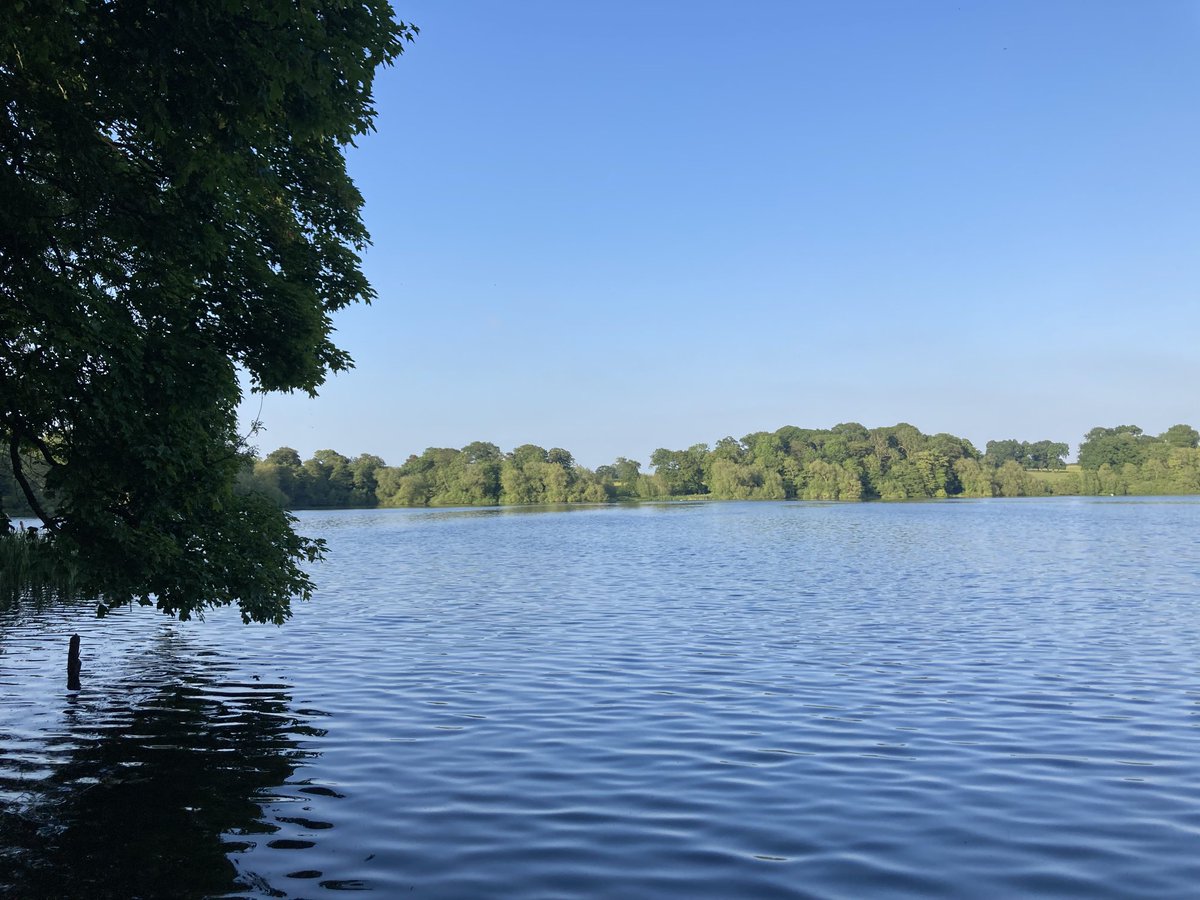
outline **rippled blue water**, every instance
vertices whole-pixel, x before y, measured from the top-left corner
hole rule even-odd
[[[302,531],[329,539],[330,559],[316,570],[321,592],[284,627],[244,626],[225,612],[178,624],[140,609],[99,622],[62,608],[0,617],[0,895],[325,897],[348,890],[428,897],[1196,897],[1200,877],[1200,503],[1195,499],[1058,499],[904,504],[732,503],[544,510],[358,511],[302,514]],[[74,629],[84,635],[84,691],[64,691],[66,638]]]

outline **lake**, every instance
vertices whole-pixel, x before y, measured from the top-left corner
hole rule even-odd
[[[432,898],[1111,897],[1195,897],[1200,873],[1200,498],[1056,498],[887,504],[709,503],[538,509],[301,512],[301,532],[329,539],[329,560],[314,567],[319,593],[284,626],[244,626],[227,609],[184,624],[138,608],[100,620],[64,607],[0,614],[0,897],[331,897],[347,891]],[[65,691],[66,640],[74,630],[83,636],[83,691]]]

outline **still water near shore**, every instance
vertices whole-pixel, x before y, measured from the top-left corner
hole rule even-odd
[[[900,504],[718,503],[538,510],[404,510],[301,513],[301,531],[329,539],[330,558],[315,569],[320,591],[285,627],[245,626],[226,610],[183,624],[137,609],[99,621],[64,607],[0,615],[0,896],[323,897],[354,890],[438,898],[541,897],[1194,896],[1200,862],[1200,498],[1058,499]],[[83,634],[84,690],[64,691],[67,637]]]

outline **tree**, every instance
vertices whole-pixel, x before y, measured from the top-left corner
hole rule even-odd
[[[628,459],[622,456],[616,459],[613,465],[615,473],[615,479],[631,486],[635,485],[640,473],[641,464],[637,461]]]
[[[804,481],[803,498],[810,500],[837,500],[839,495],[840,472],[838,466],[824,460],[817,459],[808,463],[804,471]]]
[[[1025,443],[1027,468],[1053,470],[1065,468],[1066,464],[1063,458],[1069,453],[1069,446],[1063,442],[1055,442],[1048,440],[1043,440],[1032,443]]]
[[[308,472],[304,469],[298,452],[289,447],[282,447],[270,453],[261,461],[254,463],[251,490],[256,489],[273,497],[278,504],[289,509],[303,508],[310,505],[310,485]]]
[[[1079,461],[1081,468],[1091,470],[1107,465],[1112,469],[1119,470],[1127,463],[1140,463],[1143,457],[1144,442],[1142,438],[1142,430],[1139,426],[1123,425],[1112,428],[1098,427],[1089,430],[1079,448]],[[1117,491],[1105,491],[1113,493]]]
[[[501,501],[506,504],[513,505],[536,503],[541,499],[542,489],[539,472],[535,474],[533,470],[544,464],[538,460],[531,460],[524,467],[509,456],[503,461],[501,471]]]
[[[740,464],[727,456],[719,456],[711,458],[706,478],[710,493],[717,499],[727,499],[742,500],[752,498],[759,483],[757,471],[752,466]]]
[[[357,257],[369,239],[360,217],[362,199],[346,173],[342,148],[373,127],[373,74],[398,56],[417,29],[396,20],[387,1],[273,0],[250,4],[179,0],[170,4],[49,2],[17,4],[0,21],[0,435],[16,481],[62,553],[78,568],[84,590],[102,599],[100,609],[137,600],[185,618],[207,606],[237,603],[245,620],[283,622],[295,596],[309,597],[313,586],[300,564],[320,554],[323,545],[294,534],[291,519],[266,497],[233,491],[244,461],[236,421],[241,369],[253,390],[316,391],[327,375],[352,363],[331,341],[331,313],[373,296]],[[45,490],[36,490],[25,465],[31,453],[45,466]]]
[[[613,498],[632,498],[637,496],[641,463],[622,457],[618,457],[613,464],[599,466],[594,473],[597,478],[606,485],[605,490]]]
[[[323,449],[315,452],[312,458],[304,462],[303,469],[307,477],[310,505],[318,507],[337,507],[352,505],[354,481],[349,459],[331,449]]]
[[[386,465],[385,461],[376,455],[363,453],[349,463],[353,481],[353,487],[351,497],[351,504],[357,507],[369,507],[377,505],[377,482],[376,473]]]
[[[993,480],[994,470],[982,464],[978,459],[963,457],[954,462],[953,469],[963,495],[970,497],[991,497],[993,493]]]
[[[1159,436],[1159,440],[1164,442],[1172,447],[1181,448],[1196,448],[1200,443],[1200,432],[1191,426],[1184,424],[1176,424],[1167,429],[1163,434]]]
[[[525,467],[536,462],[547,462],[548,454],[545,449],[537,445],[525,444],[515,448],[508,454],[508,458],[519,467]]]
[[[1011,461],[1020,465],[1024,465],[1026,457],[1026,446],[1021,442],[1014,439],[988,441],[985,450],[984,461],[995,468],[999,468],[1006,462]]]
[[[709,452],[706,444],[697,444],[684,451],[674,451],[663,448],[656,449],[651,456],[651,464],[655,467],[656,475],[661,476],[668,494],[675,496],[702,494],[708,489],[704,483],[704,463]]]
[[[934,497],[945,497],[951,492],[957,492],[959,487],[952,477],[951,463],[944,455],[932,450],[922,450],[912,455],[912,461],[921,476],[923,496]]]
[[[996,490],[1001,497],[1011,497],[1026,496],[1032,493],[1036,493],[1036,485],[1028,471],[1015,460],[1006,460],[997,470],[995,476]]]
[[[575,466],[575,462],[571,453],[565,449],[559,448],[551,448],[547,453],[547,461],[560,466],[569,473]]]
[[[1012,461],[1026,469],[1065,469],[1065,463],[1063,459],[1069,451],[1068,445],[1064,443],[1042,440],[1033,443],[1010,439],[999,441],[988,441],[983,461],[994,468],[999,468],[1007,461]]]
[[[708,456],[709,461],[721,459],[740,464],[746,460],[747,454],[747,447],[731,436],[726,436],[716,442]]]
[[[952,461],[962,458],[977,459],[981,456],[978,451],[969,440],[946,433],[939,433],[929,437],[927,449],[939,453],[948,460]]]
[[[377,471],[377,499],[382,506],[428,506],[432,490],[428,478],[425,473],[403,474],[403,467],[386,467]]]

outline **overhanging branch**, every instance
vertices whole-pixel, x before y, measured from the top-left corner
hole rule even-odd
[[[58,529],[57,522],[47,514],[28,479],[25,474],[19,451],[19,436],[15,428],[10,432],[9,441],[9,450],[12,472],[30,507],[50,532],[57,533]]]

